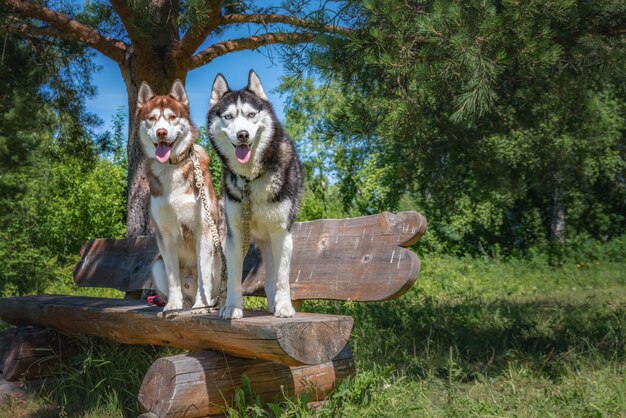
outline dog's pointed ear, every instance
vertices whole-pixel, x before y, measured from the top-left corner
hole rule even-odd
[[[248,80],[248,84],[247,89],[252,92],[260,98],[267,101],[267,97],[262,87],[261,82],[258,76],[254,71],[255,70],[250,70]]]
[[[230,91],[229,87],[226,80],[222,74],[218,74],[215,79],[213,84],[210,101],[210,107],[213,107],[226,93]]]
[[[185,88],[181,80],[176,79],[173,84],[169,95],[178,101],[182,103],[188,107],[189,103]]]
[[[143,81],[138,92],[137,101],[137,107],[139,108],[146,104],[149,100],[155,96],[155,95],[150,87],[147,82]]]

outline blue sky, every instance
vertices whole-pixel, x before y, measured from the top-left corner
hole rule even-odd
[[[190,72],[187,77],[186,85],[191,107],[191,117],[198,128],[205,124],[211,85],[218,72],[224,74],[230,87],[234,89],[245,87],[249,70],[254,69],[261,79],[264,89],[278,114],[279,120],[284,120],[284,99],[272,91],[279,85],[279,79],[285,72],[276,46],[269,46],[253,51],[243,51],[225,55],[204,66]],[[87,102],[87,109],[101,118],[104,123],[102,130],[111,129],[113,116],[121,106],[127,111],[127,101],[126,90],[117,64],[96,51],[95,61],[103,69],[93,74],[93,82],[98,88],[98,95]],[[287,25],[276,24],[265,28],[260,25],[230,25],[217,35],[211,34],[198,49],[200,51],[215,43],[230,39],[235,39],[258,34],[266,31],[287,30],[294,29]],[[332,0],[313,0],[300,12],[305,13],[322,8],[331,14],[337,11],[343,3]],[[280,14],[283,0],[256,0],[252,3],[257,7],[266,8]],[[79,7],[86,5],[87,0],[69,0]]]
[[[218,73],[222,73],[226,78],[231,88],[235,90],[246,86],[249,69],[254,69],[260,77],[264,88],[280,119],[283,120],[283,98],[272,91],[278,86],[280,77],[285,74],[283,67],[273,47],[265,47],[255,51],[243,51],[225,55],[204,66],[190,72],[187,77],[186,86],[190,102],[192,119],[198,127],[205,125],[212,82]],[[103,69],[93,74],[93,82],[98,88],[98,95],[87,102],[87,109],[101,118],[105,122],[101,130],[112,130],[111,119],[121,105],[127,112],[127,99],[126,90],[118,65],[98,52],[95,61]],[[230,34],[229,38],[245,36],[240,30],[239,34]],[[206,45],[213,42],[209,40]]]
[[[273,91],[279,84],[279,79],[285,72],[276,46],[269,46],[253,51],[242,51],[225,55],[204,66],[190,72],[187,77],[186,86],[190,101],[192,118],[197,127],[205,125],[211,86],[216,75],[221,72],[226,78],[231,88],[236,89],[245,87],[249,70],[254,69],[260,77],[265,91],[278,114],[279,120],[284,120],[284,100]],[[93,75],[93,81],[98,89],[97,97],[88,101],[87,106],[89,111],[98,115],[104,122],[103,130],[111,128],[111,119],[121,105],[127,112],[127,101],[126,90],[119,69],[115,63],[96,51],[96,63],[103,68]],[[198,49],[200,51],[215,43],[230,39],[236,39],[269,31],[282,30],[291,30],[290,26],[277,24],[264,29],[261,25],[233,25],[225,29],[218,35],[210,35]],[[339,7],[334,1],[316,0],[306,7],[312,10],[322,7],[331,13]],[[277,0],[258,0],[253,3],[258,7],[280,7],[282,2]]]

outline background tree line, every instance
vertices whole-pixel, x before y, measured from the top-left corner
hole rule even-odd
[[[54,281],[68,279],[80,247],[85,240],[97,236],[120,236],[124,234],[125,170],[125,153],[113,152],[114,134],[95,135],[94,130],[101,122],[93,115],[86,112],[84,102],[95,91],[89,80],[94,67],[89,53],[80,45],[58,41],[54,42],[33,39],[25,40],[3,35],[4,40],[0,62],[0,230],[0,297],[35,292],[43,292]],[[117,131],[118,142],[121,130]]]
[[[626,222],[624,38],[626,7],[619,1],[393,1],[341,2],[312,18],[307,40],[330,22],[329,16],[341,15],[351,28],[338,36],[320,36],[307,46],[285,46],[285,62],[293,75],[284,79],[279,91],[286,96],[286,122],[290,135],[296,140],[307,168],[307,190],[300,220],[363,215],[388,210],[418,210],[428,216],[430,227],[421,250],[461,254],[519,255],[550,252],[557,257],[589,239],[604,241],[623,235]],[[121,110],[110,133],[94,134],[102,122],[85,111],[84,99],[95,93],[89,75],[95,70],[88,42],[45,34],[47,26],[36,26],[32,18],[23,18],[30,30],[19,32],[15,13],[31,2],[7,1],[0,12],[4,45],[0,62],[2,93],[0,127],[0,296],[44,291],[53,279],[68,278],[82,242],[95,237],[126,235],[128,186],[134,181],[129,172],[129,158],[137,158],[124,135],[124,124],[133,122]],[[93,2],[85,13],[63,10],[82,22],[90,22],[102,31],[130,30],[145,42],[145,32],[172,22],[155,17],[149,27],[133,32],[133,18],[121,23],[108,2]],[[189,15],[202,5],[190,2],[180,23],[183,29],[212,20],[209,14]],[[241,2],[241,9],[220,9],[229,16],[249,15],[263,11]],[[302,18],[307,0],[286,5],[292,18]],[[136,2],[132,13],[141,13],[148,3]]]
[[[379,0],[352,3],[352,12],[361,28],[330,48],[312,47],[307,54],[293,55],[290,63],[295,76],[284,79],[280,90],[287,94],[287,123],[294,138],[305,138],[310,193],[316,196],[304,207],[308,217],[335,216],[338,208],[347,214],[375,213],[384,210],[418,209],[427,215],[430,225],[426,240],[429,249],[464,254],[515,253],[550,248],[557,257],[566,244],[573,246],[589,237],[605,241],[624,233],[626,208],[625,146],[626,6],[618,1],[403,1]],[[300,78],[303,69],[312,69],[313,81]]]

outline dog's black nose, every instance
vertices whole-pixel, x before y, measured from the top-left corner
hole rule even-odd
[[[242,131],[237,132],[237,138],[240,142],[241,141],[247,142],[249,139],[249,135],[248,131],[244,130],[240,130]]]

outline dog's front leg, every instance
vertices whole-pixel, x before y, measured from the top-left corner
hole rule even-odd
[[[202,227],[201,232],[196,240],[196,247],[198,274],[197,279],[198,284],[197,291],[193,308],[196,309],[193,313],[208,313],[215,303],[215,296],[212,282],[213,270],[213,257],[216,256],[213,245],[211,233]]]
[[[255,241],[255,245],[261,250],[262,259],[266,266],[266,276],[264,286],[265,293],[268,305],[268,310],[271,314],[275,312],[276,281],[277,273],[275,266],[270,239],[265,241]]]
[[[281,230],[272,233],[270,236],[272,251],[274,274],[268,275],[268,279],[273,278],[276,280],[274,302],[274,316],[286,318],[295,316],[295,311],[291,303],[290,286],[289,281],[290,267],[293,245],[292,237],[291,233],[285,230]],[[269,300],[268,305],[272,306]]]
[[[180,279],[179,252],[177,240],[168,235],[159,235],[157,236],[158,240],[158,245],[165,268],[168,284],[168,302],[162,311],[164,312],[183,308],[183,298]]]
[[[243,317],[242,273],[243,267],[242,240],[243,241],[241,226],[239,221],[241,214],[241,204],[232,202],[227,199],[225,203],[227,226],[227,235],[226,239],[225,252],[228,276],[227,283],[227,293],[226,302],[220,311],[220,316],[225,319],[238,319]]]

